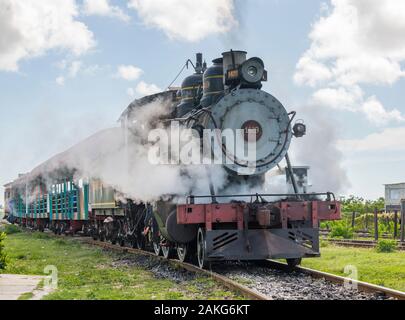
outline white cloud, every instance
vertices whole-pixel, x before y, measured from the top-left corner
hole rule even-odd
[[[226,33],[239,24],[234,16],[234,0],[206,0],[197,2],[193,0],[130,0],[128,6],[136,10],[146,26],[154,27],[160,29],[171,39],[181,40],[193,42],[198,41],[210,35],[220,33]]]
[[[65,83],[65,78],[62,76],[58,76],[60,77],[57,77],[55,81],[56,81],[56,82],[59,86],[63,86]]]
[[[146,96],[155,94],[164,91],[156,85],[154,84],[149,84],[143,81],[140,81],[135,88],[128,88],[127,90],[127,94],[132,98],[136,96]]]
[[[84,0],[83,7],[84,12],[86,15],[90,15],[105,16],[110,17],[117,18],[125,22],[130,22],[130,17],[119,7],[110,5],[109,0]]]
[[[56,67],[61,70],[64,71],[64,75],[59,76],[55,81],[60,85],[64,85],[67,79],[75,79],[78,75],[93,76],[97,73],[103,70],[104,68],[96,64],[87,66],[80,60],[68,61],[66,59],[56,63]]]
[[[132,81],[136,80],[143,74],[143,70],[137,67],[130,65],[120,65],[118,68],[118,70],[116,76],[117,78],[121,78],[125,80]]]
[[[299,61],[297,65],[298,72],[294,76],[294,81],[300,85],[307,84],[313,87],[317,85],[318,83],[323,82],[332,78],[332,72],[325,65],[314,60],[307,56],[303,56]]]
[[[104,66],[104,67],[97,64],[93,64],[95,65],[91,65],[84,68],[82,72],[84,72],[82,73],[89,76],[93,76],[95,75],[99,72],[108,67]]]
[[[142,81],[136,86],[135,90],[138,95],[145,96],[155,94],[161,92],[163,90],[154,84],[148,84],[143,81]]]
[[[405,150],[405,145],[404,141],[405,133],[405,127],[398,127],[396,128],[388,128],[378,133],[374,133],[369,135],[362,139],[358,139],[342,140],[339,141],[339,149],[346,152],[354,152],[377,151],[394,151]]]
[[[331,7],[322,6],[322,16],[313,26],[310,34],[311,46],[299,60],[294,78],[295,82],[300,85],[306,85],[318,88],[312,98],[320,105],[327,105],[352,111],[363,112],[369,120],[378,125],[384,125],[391,121],[403,121],[403,117],[398,110],[388,111],[376,97],[366,97],[360,85],[366,84],[379,85],[392,85],[405,76],[400,64],[405,61],[405,0],[331,0]],[[357,88],[355,93],[352,88]]]
[[[363,94],[360,88],[356,86],[349,89],[341,87],[339,88],[325,88],[317,90],[312,96],[312,104],[323,107],[329,107],[337,109],[343,109],[351,111],[355,111],[358,104],[363,98]]]
[[[75,78],[81,69],[83,64],[82,61],[73,61],[70,65],[69,69],[68,74],[70,78]]]
[[[0,70],[7,71],[18,71],[18,66],[20,61],[42,55],[48,51],[54,49],[68,50],[75,55],[82,55],[95,46],[95,41],[92,33],[85,24],[77,20],[78,12],[75,0],[61,0],[57,1],[51,0],[2,0],[0,3],[0,28],[1,32],[0,43]]]
[[[369,120],[377,125],[383,126],[387,124],[392,121],[399,122],[404,122],[405,118],[402,116],[400,110],[394,109],[391,111],[387,111],[379,100],[374,96],[372,96],[365,101],[362,106],[364,112]]]

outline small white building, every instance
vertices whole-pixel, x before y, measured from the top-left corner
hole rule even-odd
[[[385,203],[386,211],[390,211],[399,210],[401,209],[401,200],[405,199],[405,181],[404,183],[388,184],[385,185]]]

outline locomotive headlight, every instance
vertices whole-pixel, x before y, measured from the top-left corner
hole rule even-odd
[[[243,63],[241,67],[241,76],[244,81],[250,84],[254,84],[260,82],[264,77],[265,70],[264,69],[264,65],[263,61],[259,58],[251,58]]]
[[[256,67],[252,66],[248,68],[248,72],[249,76],[254,77],[256,76],[258,71]]]
[[[295,137],[300,138],[306,135],[306,125],[302,122],[298,122],[294,125],[293,129],[293,133]]]

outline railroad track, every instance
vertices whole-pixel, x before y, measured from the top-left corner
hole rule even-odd
[[[319,289],[328,291],[320,292],[320,298],[325,294],[332,294],[324,297],[334,299],[334,293],[337,299],[355,299],[360,298],[364,300],[371,299],[378,299],[382,300],[391,298],[392,299],[405,300],[405,293],[391,289],[367,283],[346,278],[323,272],[303,267],[296,267],[293,272],[286,264],[271,260],[267,260],[259,263],[250,263],[249,265],[254,269],[262,267],[271,272],[275,270],[282,272],[281,276],[290,279],[299,279],[299,281],[291,286],[294,290],[301,289],[305,295],[312,290],[316,290],[310,287],[315,283],[316,288],[318,279],[321,285]],[[168,262],[174,266],[182,268],[188,271],[209,276],[229,289],[240,294],[249,299],[256,300],[272,300],[280,298],[272,296],[267,293],[263,290],[258,289],[254,281],[248,285],[245,283],[241,283],[240,279],[233,279],[223,272],[226,268],[227,264],[223,265],[216,269],[214,265],[213,270],[203,270],[191,264],[181,262],[175,259],[168,260],[151,252],[116,245],[106,242],[95,241],[87,238],[82,238],[81,241],[87,244],[124,253],[129,253],[146,256]],[[357,287],[358,292],[347,292],[343,285],[348,282]],[[305,279],[299,276],[308,275],[312,280]],[[301,283],[304,283],[303,288],[297,288]],[[242,265],[242,269],[246,266]]]
[[[211,270],[203,270],[191,264],[182,262],[175,259],[166,259],[151,252],[112,244],[108,242],[95,241],[90,238],[84,237],[76,237],[75,239],[85,244],[95,246],[109,250],[145,256],[162,261],[167,262],[175,267],[179,267],[190,272],[196,273],[211,277],[224,286],[233,291],[239,293],[245,297],[252,300],[301,299],[328,299],[332,300],[341,299],[383,300],[388,299],[405,300],[405,292],[400,291],[372,284],[343,277],[320,271],[302,267],[297,267],[291,270],[287,264],[272,260],[261,261],[257,263],[252,262],[244,263],[236,263],[230,262],[221,264]],[[244,276],[253,274],[257,279],[248,283],[242,281]],[[271,290],[266,290],[266,286],[271,288],[281,286],[282,290],[277,292],[278,295],[271,294]],[[357,290],[347,290],[343,285],[348,282],[356,286]],[[292,295],[285,291],[295,292],[300,291],[301,297],[298,295]],[[313,294],[313,290],[318,290],[318,296]],[[51,234],[56,237],[66,237]],[[278,278],[283,278],[280,282]]]
[[[341,246],[347,247],[368,248],[372,248],[376,247],[376,242],[372,240],[359,240],[339,239],[322,239],[332,243]],[[398,242],[397,249],[403,251],[405,251],[405,243]]]
[[[405,300],[405,292],[403,292],[396,290],[376,285],[361,281],[351,279],[324,272],[303,267],[296,267],[296,270],[301,273],[310,275],[313,278],[320,279],[324,279],[333,283],[340,285],[344,285],[345,282],[350,282],[351,284],[356,286],[358,291],[366,293],[375,294],[381,297],[397,299],[398,300]],[[269,265],[286,270],[288,269],[288,265],[272,260],[268,260]]]
[[[256,300],[270,300],[269,297],[247,287],[239,283],[221,275],[215,272],[198,268],[197,266],[174,259],[166,259],[161,256],[156,256],[154,253],[142,250],[126,247],[122,247],[118,245],[114,245],[110,243],[91,240],[87,239],[80,239],[81,242],[91,245],[100,247],[106,249],[117,251],[124,253],[129,253],[146,256],[161,260],[169,263],[176,267],[179,267],[191,272],[201,274],[210,277],[214,279],[219,283],[231,290],[239,293],[245,297],[249,299]]]

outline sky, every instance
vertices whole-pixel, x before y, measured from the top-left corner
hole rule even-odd
[[[129,103],[136,98],[166,89],[188,58],[194,59],[195,52],[203,52],[208,63],[230,49],[248,51],[248,56],[258,56],[263,59],[269,72],[269,80],[263,88],[274,95],[290,110],[296,110],[308,124],[308,138],[295,142],[308,152],[305,157],[293,156],[297,165],[315,164],[326,181],[339,175],[339,195],[353,194],[371,199],[383,196],[383,183],[405,182],[405,68],[405,0],[305,0],[56,0],[1,0],[0,5],[0,143],[0,186],[97,131],[117,124],[117,119]],[[329,143],[327,149],[318,143],[321,137]]]

